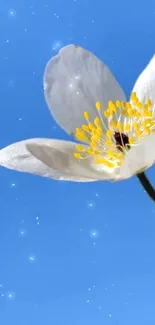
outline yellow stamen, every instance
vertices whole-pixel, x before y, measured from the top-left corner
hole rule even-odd
[[[78,129],[77,127],[75,136],[78,140],[83,141],[89,141],[89,139],[85,133],[79,128]]]
[[[101,158],[102,159],[95,159],[95,163],[98,164],[103,164],[108,167],[111,168],[115,167],[115,164],[105,159]]]
[[[139,99],[134,91],[131,95],[129,102],[123,102],[119,100],[115,102],[109,101],[106,109],[99,112],[102,107],[101,102],[96,102],[95,106],[98,112],[98,116],[92,121],[87,110],[83,114],[87,124],[83,124],[81,128],[76,129],[75,137],[82,142],[87,142],[89,146],[85,147],[80,144],[76,145],[77,152],[74,153],[74,157],[78,159],[84,159],[91,156],[96,164],[102,164],[110,168],[114,168],[122,165],[126,152],[139,143],[140,140],[149,135],[155,132],[155,116],[152,110],[152,101],[148,99],[142,102]]]
[[[98,103],[97,101],[95,105],[97,110],[99,111],[101,108],[101,104],[98,100]]]
[[[74,156],[76,159],[81,159],[82,157],[83,156],[79,153],[76,153],[75,151]]]
[[[81,152],[84,151],[84,147],[82,145],[78,144],[77,146],[76,144],[76,149]]]
[[[112,130],[107,130],[106,135],[107,138],[110,139],[111,139],[113,133]]]
[[[95,128],[93,124],[94,123],[89,123],[88,126],[89,130],[91,131],[95,130]]]
[[[110,111],[115,113],[117,109],[117,108],[113,102],[111,101],[108,102],[108,106],[110,110]]]
[[[152,102],[149,98],[146,102],[146,106],[147,104],[150,109],[152,105]]]
[[[135,92],[133,92],[132,94],[131,92],[130,100],[136,102],[138,100],[137,96]]]
[[[97,117],[94,119],[94,123],[96,127],[101,127],[101,121],[99,117]]]
[[[109,118],[111,115],[110,109],[106,109],[104,112],[104,116],[107,118]]]
[[[108,146],[108,147],[113,145],[113,142],[111,140],[107,140],[106,142],[105,140],[105,145]]]
[[[82,130],[85,130],[83,131],[89,132],[89,127],[86,125],[82,125]]]
[[[116,102],[116,107],[119,108],[121,107],[121,103],[118,99]]]
[[[121,122],[118,122],[117,125],[118,130],[121,132],[123,131],[123,126]]]
[[[87,120],[89,120],[89,114],[86,110],[84,113],[84,118]]]
[[[115,120],[111,120],[110,123],[110,125],[113,130],[116,129],[117,125],[117,122]]]
[[[131,128],[131,126],[128,122],[126,125],[125,123],[124,130],[125,131],[129,131]]]
[[[135,143],[134,139],[131,137],[129,137],[129,144],[131,144],[131,145]]]

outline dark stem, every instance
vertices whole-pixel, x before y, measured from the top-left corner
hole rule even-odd
[[[141,184],[144,188],[147,193],[154,202],[155,202],[155,190],[149,181],[147,177],[143,171],[142,173],[138,174],[137,175],[138,178]]]

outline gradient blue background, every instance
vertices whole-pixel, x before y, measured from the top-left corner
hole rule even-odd
[[[155,325],[155,210],[154,205],[135,178],[123,182],[111,184],[107,182],[82,184],[53,181],[0,168],[0,324],[5,325],[110,325]],[[143,1],[64,0],[22,0],[15,0],[14,2],[6,1],[1,4],[0,17],[0,147],[28,138],[37,137],[69,138],[56,124],[52,118],[44,100],[42,82],[44,68],[49,58],[57,53],[58,48],[73,42],[92,51],[110,67],[128,96],[138,76],[155,52],[155,4],[153,0]],[[146,172],[155,186],[155,171],[154,167]]]

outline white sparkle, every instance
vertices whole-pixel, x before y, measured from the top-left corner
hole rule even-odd
[[[59,51],[60,47],[61,49],[63,45],[63,42],[60,40],[55,40],[54,42],[53,40],[52,47],[52,51],[56,52]]]
[[[40,224],[39,217],[37,216],[36,218],[37,224],[38,227]]]
[[[16,11],[13,9],[9,9],[8,14],[9,17],[15,17],[16,15]]]
[[[95,207],[95,202],[93,201],[88,201],[87,203],[87,207],[91,210],[93,210]]]
[[[27,230],[24,228],[20,228],[18,232],[20,237],[25,237],[27,233]]]
[[[35,255],[30,255],[28,258],[28,260],[32,263],[33,263],[37,260],[36,259]]]
[[[52,128],[52,130],[56,130],[57,129],[56,125],[53,125]]]
[[[11,188],[16,188],[16,183],[12,182],[14,183],[11,183]]]
[[[95,238],[96,240],[99,236],[99,234],[98,230],[94,229],[89,232],[90,233],[90,237],[94,239]]]
[[[16,296],[15,292],[7,292],[6,295],[7,299],[9,300],[13,300],[17,297]]]

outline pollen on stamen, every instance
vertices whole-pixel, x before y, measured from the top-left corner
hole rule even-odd
[[[76,144],[76,148],[79,152],[83,152],[84,151],[84,147],[82,145],[78,144],[77,146]]]
[[[102,164],[110,168],[114,168],[122,164],[126,153],[134,146],[138,144],[143,137],[148,136],[153,132],[155,132],[155,118],[152,109],[152,101],[149,99],[142,103],[135,92],[133,92],[130,97],[130,102],[123,102],[118,99],[116,102],[109,101],[106,106],[101,112],[102,106],[100,101],[96,102],[95,106],[98,114],[92,122],[90,119],[89,114],[86,110],[84,113],[84,117],[87,123],[80,128],[76,128],[76,138],[81,141],[89,143],[87,149],[85,149],[80,145],[76,147],[78,152],[74,154],[74,158],[81,159],[93,156],[95,164]]]
[[[86,110],[84,113],[84,118],[87,120],[89,120],[89,114]]]
[[[99,102],[96,102],[95,106],[97,110],[100,110],[101,108],[101,102],[97,101]]]
[[[134,101],[135,103],[138,99],[136,93],[137,92],[133,92],[132,94],[131,92],[130,100]]]
[[[82,157],[83,156],[79,153],[75,152],[74,155],[75,158],[77,159],[81,159]]]

